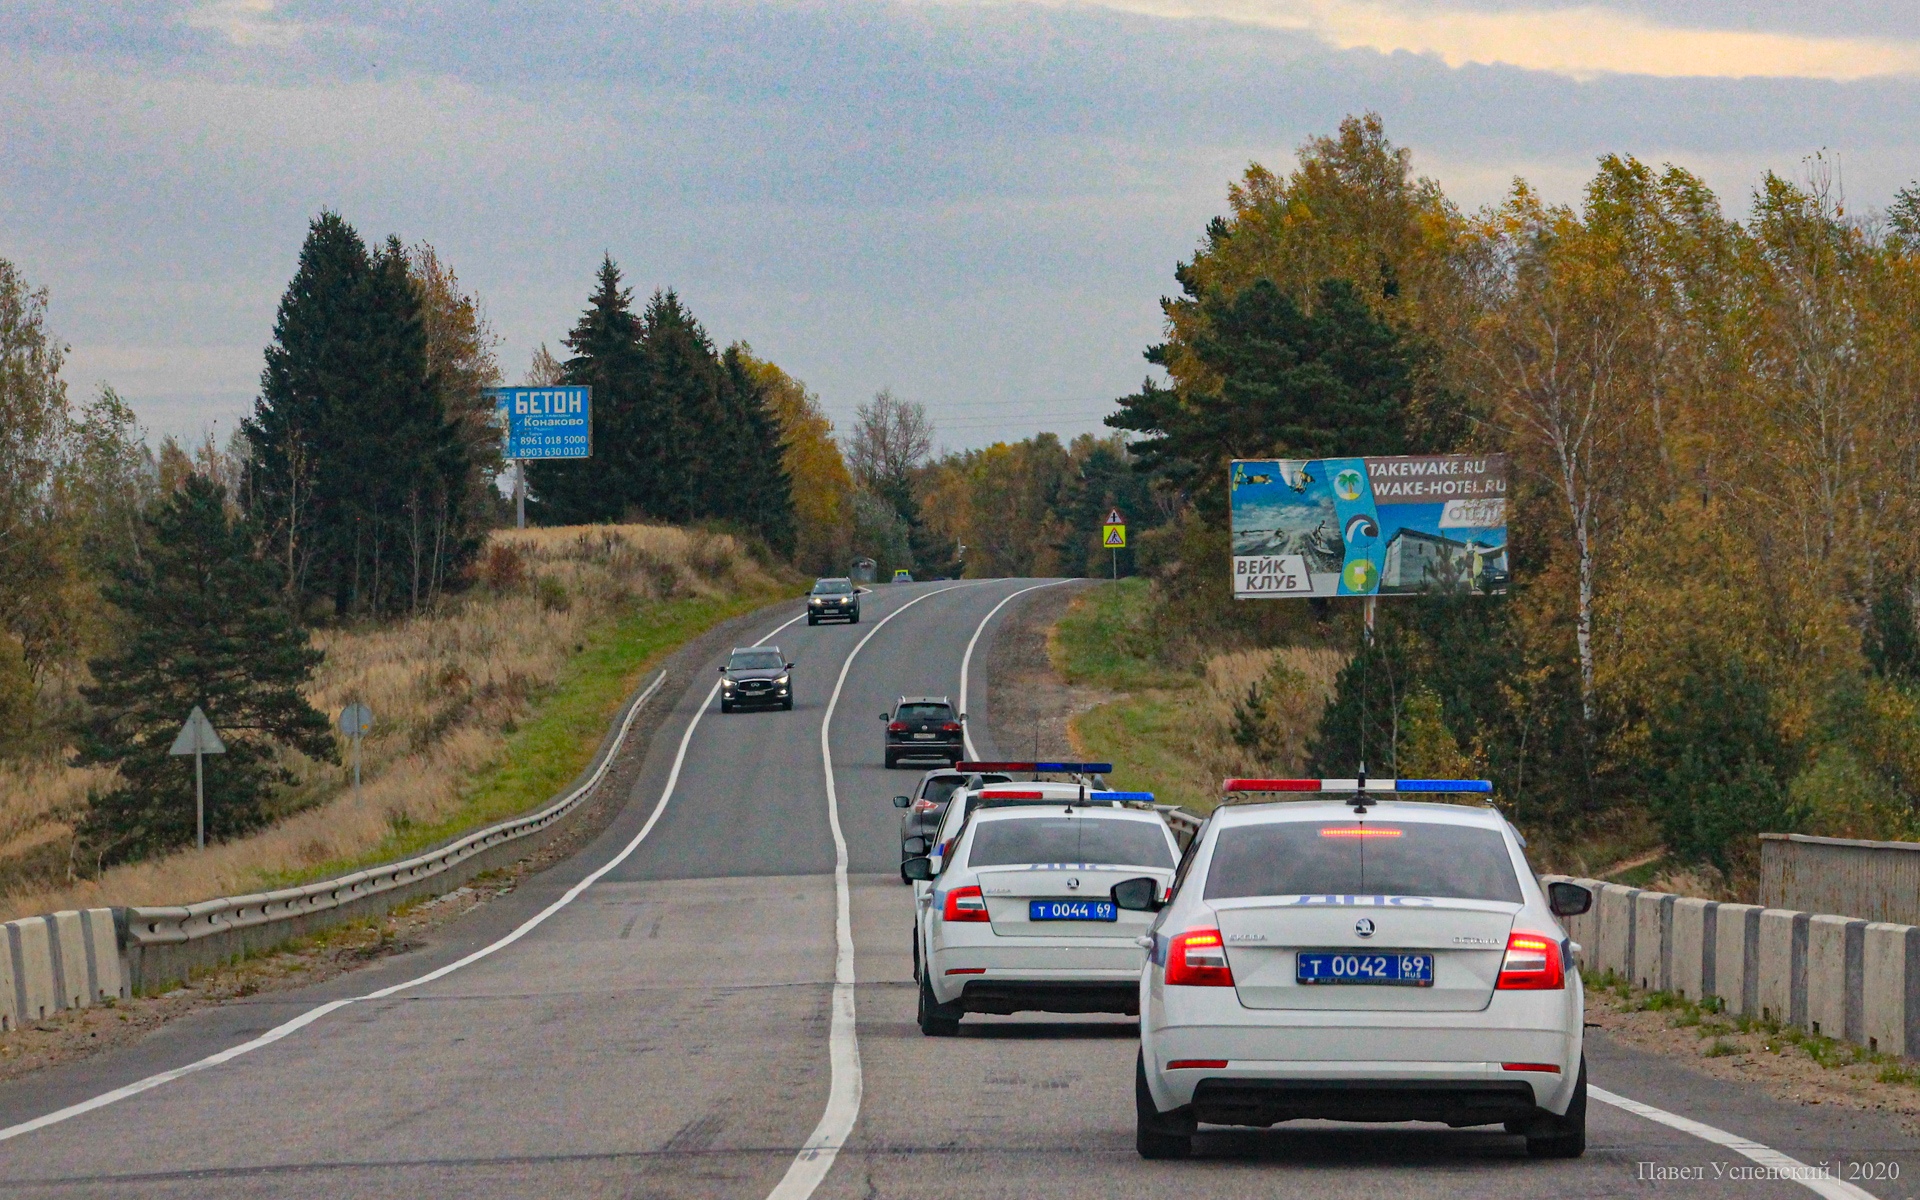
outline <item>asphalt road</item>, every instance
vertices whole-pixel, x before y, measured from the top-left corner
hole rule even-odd
[[[442,930],[434,944],[321,986],[224,1005],[171,1025],[134,1047],[0,1086],[0,1195],[190,1197],[770,1197],[950,1197],[1299,1196],[1303,1197],[1858,1196],[1831,1183],[1759,1178],[1769,1150],[1806,1164],[1899,1163],[1900,1182],[1861,1184],[1865,1195],[1911,1196],[1916,1143],[1879,1115],[1782,1105],[1593,1036],[1588,1043],[1594,1085],[1763,1146],[1744,1154],[1616,1106],[1592,1104],[1587,1157],[1573,1162],[1531,1162],[1519,1139],[1482,1131],[1317,1125],[1203,1133],[1191,1162],[1146,1164],[1132,1151],[1132,1023],[1120,1018],[968,1017],[960,1039],[923,1039],[914,1023],[909,954],[910,892],[897,881],[894,795],[917,773],[881,769],[878,713],[900,692],[958,693],[962,653],[987,612],[1031,581],[883,586],[868,598],[861,626],[789,626],[770,639],[796,661],[796,710],[721,716],[698,680],[656,736],[621,817],[582,853]],[[246,1053],[33,1131],[5,1136],[24,1122],[243,1045],[322,1005],[412,980],[499,941],[601,869],[646,830],[633,852],[521,937],[454,971],[377,999],[357,999]],[[986,755],[983,671],[991,628],[973,657],[972,732]],[[852,953],[842,964],[840,1038],[833,1036],[841,884]],[[795,1157],[823,1129],[839,1153]],[[832,749],[831,775],[822,760],[823,720],[846,669],[825,741]],[[829,777],[848,865],[839,879]],[[770,616],[758,632],[772,631],[796,606]]]

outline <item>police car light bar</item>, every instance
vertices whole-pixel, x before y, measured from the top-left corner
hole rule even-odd
[[[1227,793],[1359,793],[1363,790],[1358,779],[1230,779],[1224,780],[1223,791]],[[1370,779],[1365,780],[1364,793],[1492,793],[1492,781],[1463,779]]]
[[[1155,798],[1154,793],[1143,791],[1090,791],[1087,798],[1092,801],[1137,801],[1152,802]]]
[[[985,762],[963,761],[955,765],[956,770],[969,773],[992,772],[1068,773],[1104,775],[1112,773],[1112,763],[1087,762],[1083,763],[1067,762]]]

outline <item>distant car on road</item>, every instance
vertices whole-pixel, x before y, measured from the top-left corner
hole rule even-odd
[[[849,623],[858,623],[860,619],[860,603],[857,589],[849,578],[822,578],[817,580],[809,596],[807,608],[808,625],[816,625],[823,620],[832,619],[843,620]]]
[[[907,759],[939,759],[951,766],[964,758],[963,714],[956,714],[947,697],[922,696],[916,697],[901,696],[890,713],[881,713],[879,719],[885,723],[884,764],[891,770]]]
[[[914,578],[909,570],[904,568],[898,568],[893,572],[892,579],[892,583],[907,583],[914,582]]]
[[[938,829],[951,797],[962,786],[980,787],[988,784],[1009,782],[1010,777],[1000,773],[970,774],[948,770],[933,770],[925,774],[914,794],[894,796],[894,806],[903,809],[900,828],[902,861],[923,855]],[[910,850],[909,839],[922,839],[917,848]],[[908,882],[903,871],[902,882]]]
[[[787,661],[778,647],[742,647],[732,651],[726,664],[719,668],[722,677],[720,705],[723,713],[750,706],[775,707],[791,710],[793,706],[791,675],[793,664]]]
[[[1005,1014],[1022,1011],[1136,1013],[1145,953],[1139,940],[1153,923],[1150,913],[1120,909],[1109,894],[1115,883],[1151,877],[1164,892],[1173,877],[1179,850],[1166,820],[1155,811],[1127,807],[1071,784],[1012,784],[984,788],[917,914],[915,962],[919,965],[919,1025],[928,1036],[953,1036],[967,1012]],[[932,878],[932,859],[921,857],[904,864],[909,878]]]
[[[1136,1071],[1137,1149],[1146,1158],[1185,1158],[1197,1123],[1261,1127],[1296,1119],[1502,1125],[1538,1157],[1577,1157],[1584,1151],[1587,1080],[1583,1054],[1583,994],[1571,944],[1556,917],[1586,911],[1591,893],[1560,881],[1543,893],[1524,857],[1518,835],[1498,811],[1456,804],[1387,802],[1368,805],[1304,800],[1219,807],[1196,836],[1169,901],[1159,873],[1117,883],[1109,893],[1118,908],[1159,913],[1140,985],[1141,1046]],[[1297,785],[1319,781],[1243,781]]]

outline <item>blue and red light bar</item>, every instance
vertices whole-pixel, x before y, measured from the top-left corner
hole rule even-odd
[[[1223,782],[1224,793],[1359,793],[1363,790],[1358,779],[1230,779]],[[1370,778],[1365,781],[1364,793],[1492,793],[1492,781],[1464,779],[1382,779]]]
[[[1079,774],[1110,774],[1113,769],[1112,763],[1088,762],[985,762],[963,761],[955,765],[956,770],[969,773],[992,772],[1069,773]]]
[[[1087,798],[1092,801],[1135,801],[1152,802],[1155,798],[1154,793],[1145,791],[1090,791]]]

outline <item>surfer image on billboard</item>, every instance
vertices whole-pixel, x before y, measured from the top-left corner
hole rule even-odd
[[[1500,455],[1442,455],[1300,460],[1233,460],[1228,467],[1235,598],[1333,597],[1449,591],[1501,595],[1507,587],[1506,460]]]

